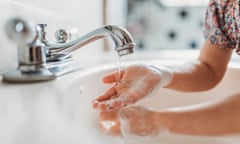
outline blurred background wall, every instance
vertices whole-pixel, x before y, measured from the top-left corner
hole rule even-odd
[[[207,4],[207,0],[190,0],[192,1],[184,0],[180,0],[176,1],[172,0],[164,1],[166,0],[129,0],[128,2],[127,25],[128,29],[133,35],[138,44],[138,49],[143,50],[148,50],[171,49],[199,49],[203,42],[203,36],[202,31],[203,21]]]
[[[202,28],[203,20],[207,3],[208,0],[116,0],[91,0],[87,1],[83,0],[69,0],[65,1],[53,0],[0,0],[0,52],[0,71],[16,66],[17,58],[17,46],[8,40],[4,32],[4,25],[7,19],[13,16],[21,16],[37,23],[48,23],[47,34],[47,38],[52,41],[55,42],[54,34],[57,29],[62,28],[77,28],[80,36],[97,28],[107,24],[119,25],[128,29],[132,34],[137,44],[137,50],[150,50],[173,49],[199,49],[203,41]],[[98,41],[84,47],[90,47],[81,49],[77,56],[82,58],[84,60],[92,60],[87,57],[90,53],[93,58],[94,57],[105,51],[111,51],[110,46],[112,42],[106,41],[104,45],[102,41]]]
[[[0,53],[0,70],[4,70],[15,66],[17,61],[17,46],[8,40],[5,34],[4,29],[4,25],[6,20],[14,16],[20,16],[26,18],[35,22],[36,23],[44,23],[48,24],[47,31],[47,36],[50,41],[55,41],[54,34],[57,29],[62,28],[68,28],[73,27],[78,29],[80,36],[90,31],[103,25],[102,16],[102,0],[92,0],[88,1],[78,0],[69,0],[65,1],[53,0],[0,0]],[[87,46],[85,47],[100,47],[98,48],[85,48],[80,51],[82,51],[79,56],[83,56],[87,52],[98,52],[102,51],[102,42],[100,41]]]

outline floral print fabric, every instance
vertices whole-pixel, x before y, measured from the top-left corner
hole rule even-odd
[[[209,39],[211,43],[217,46],[217,47],[229,49],[229,48],[233,49],[236,48],[237,53],[240,54],[239,42],[240,38],[240,31],[239,33],[240,23],[239,0],[210,0],[206,13],[205,17],[204,30],[203,32],[206,39]]]

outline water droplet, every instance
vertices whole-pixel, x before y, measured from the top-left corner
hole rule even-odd
[[[84,89],[83,85],[80,85],[79,89],[79,93],[82,94],[84,90]]]

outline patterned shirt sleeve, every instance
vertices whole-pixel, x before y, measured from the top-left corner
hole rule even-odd
[[[210,42],[220,48],[224,48],[229,49],[227,48],[232,48],[232,49],[236,47],[236,42],[235,38],[234,33],[236,34],[236,25],[234,22],[235,17],[233,8],[235,8],[234,3],[230,3],[229,1],[225,0],[210,0],[206,13],[205,18],[203,33],[205,38],[206,39],[210,40]]]

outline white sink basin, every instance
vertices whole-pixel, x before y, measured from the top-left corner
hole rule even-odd
[[[116,69],[115,65],[102,65],[96,68],[88,69],[58,78],[57,80],[43,83],[25,84],[21,84],[17,85],[13,84],[7,84],[0,82],[0,144],[204,144],[240,144],[240,139],[233,137],[208,137],[188,136],[172,134],[162,135],[156,138],[145,141],[132,142],[126,141],[119,137],[113,137],[105,135],[100,129],[99,126],[98,111],[93,109],[91,104],[92,100],[104,92],[111,85],[103,85],[101,81],[102,76],[107,73]],[[152,95],[138,103],[138,104],[152,107],[157,109],[181,106],[196,104],[226,96],[227,96],[233,93],[240,92],[239,88],[240,82],[240,67],[231,67],[228,70],[222,82],[213,90],[205,92],[188,94],[164,89],[160,89],[154,92]],[[163,60],[160,62],[164,64],[170,63],[172,64],[179,63],[179,60]],[[148,61],[145,63],[154,64],[158,64],[160,61]]]
[[[209,137],[191,136],[171,134],[162,135],[156,138],[145,141],[139,142],[134,142],[126,141],[118,137],[107,136],[100,130],[99,126],[98,111],[93,109],[91,104],[92,100],[104,92],[111,85],[103,85],[101,81],[102,76],[107,73],[114,70],[113,66],[106,65],[98,68],[93,69],[84,74],[79,75],[79,76],[66,84],[64,84],[64,87],[59,95],[61,98],[60,105],[63,110],[64,108],[64,114],[74,130],[74,138],[80,142],[84,144],[117,144],[121,143],[128,144],[156,144],[158,143],[167,144],[228,144],[239,143],[238,139],[230,137]],[[137,104],[151,107],[157,109],[167,108],[197,104],[224,97],[237,92],[240,92],[239,86],[240,84],[240,69],[238,68],[230,67],[227,72],[222,82],[215,88],[209,91],[204,92],[192,93],[184,93],[168,90],[162,88],[156,91],[152,95]]]

